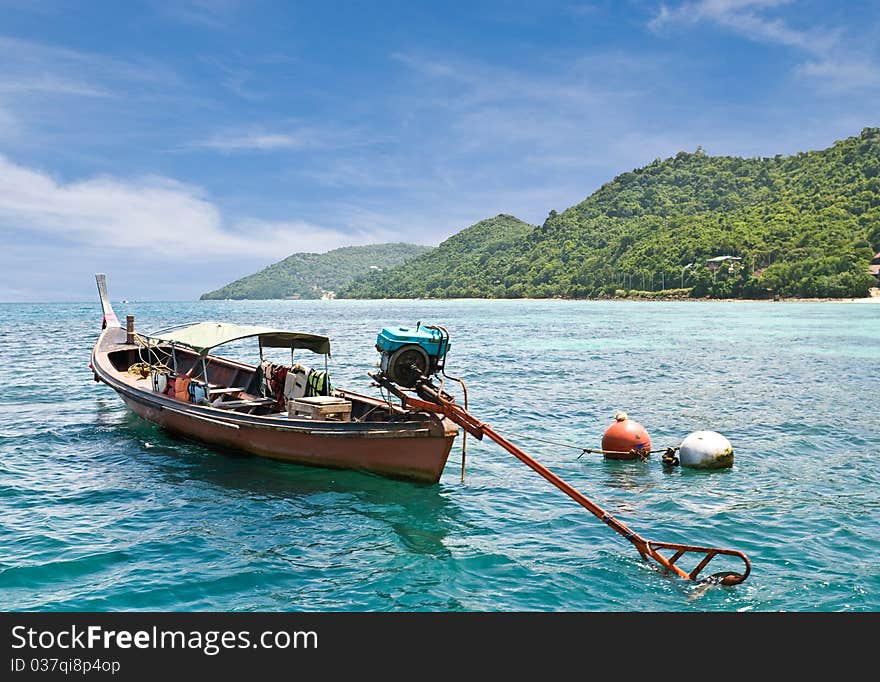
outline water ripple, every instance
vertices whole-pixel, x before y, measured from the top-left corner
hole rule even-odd
[[[128,304],[116,312],[135,315],[142,330],[205,318],[299,328],[333,337],[335,383],[364,390],[376,359],[372,341],[381,326],[421,321],[445,324],[453,334],[449,371],[468,380],[471,409],[583,492],[636,531],[649,539],[731,547],[747,552],[754,565],[748,582],[735,587],[697,585],[664,577],[640,560],[634,547],[492,443],[468,439],[468,478],[460,483],[461,438],[438,486],[420,486],[353,472],[321,470],[226,454],[174,438],[132,415],[109,389],[93,382],[87,363],[100,317],[97,304],[0,305],[0,608],[7,610],[203,610],[870,611],[880,609],[880,473],[875,465],[880,449],[874,392],[880,381],[880,307],[835,304],[679,303],[533,301],[271,301]],[[692,430],[711,429],[724,433],[735,446],[735,466],[721,473],[663,468],[655,455],[649,463],[613,462],[534,438],[595,448],[619,408],[648,427],[655,447],[676,445]],[[233,354],[249,360],[254,349],[242,344]]]

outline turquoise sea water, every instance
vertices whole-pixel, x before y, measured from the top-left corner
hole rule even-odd
[[[447,371],[467,380],[472,411],[500,431],[595,448],[618,408],[647,427],[655,447],[678,444],[690,432],[708,428],[724,434],[735,447],[735,466],[727,471],[664,470],[657,454],[648,463],[607,461],[563,447],[515,437],[514,442],[648,539],[735,548],[750,555],[753,575],[739,587],[703,587],[661,575],[642,562],[633,546],[493,443],[468,439],[467,479],[460,483],[460,437],[438,486],[422,486],[360,473],[316,469],[221,453],[172,437],[129,413],[112,389],[93,382],[87,361],[100,326],[99,304],[0,304],[0,606],[1,610],[694,611],[875,611],[880,609],[880,305],[829,303],[493,301],[276,301],[260,302],[116,303],[117,315],[133,314],[140,330],[211,319],[294,328],[332,336],[334,384],[370,393],[368,372],[379,359],[372,345],[381,326],[420,322],[446,325],[453,336]]]

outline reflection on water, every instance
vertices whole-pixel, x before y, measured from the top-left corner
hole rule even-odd
[[[318,468],[296,465],[213,448],[179,438],[130,413],[123,426],[144,447],[142,452],[155,474],[170,484],[178,484],[184,481],[198,481],[224,488],[224,495],[247,499],[255,498],[284,500],[294,505],[315,505],[314,501],[332,498],[334,507],[342,497],[350,511],[388,525],[411,551],[436,555],[449,554],[442,542],[449,528],[456,523],[456,507],[441,491],[441,486],[416,484],[389,479],[366,472]],[[296,522],[296,514],[288,514],[275,520]]]

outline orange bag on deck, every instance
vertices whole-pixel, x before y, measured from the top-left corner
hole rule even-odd
[[[176,377],[174,381],[174,397],[179,400],[185,402],[189,402],[190,398],[188,388],[191,381],[191,377],[184,374]]]

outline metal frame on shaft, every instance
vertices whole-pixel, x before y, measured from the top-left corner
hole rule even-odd
[[[379,374],[372,374],[373,378],[400,398],[405,407],[443,414],[479,440],[486,436],[495,442],[633,544],[644,561],[655,561],[665,571],[695,582],[709,563],[717,556],[726,556],[740,559],[744,565],[743,573],[727,571],[710,576],[702,580],[728,586],[742,583],[749,575],[751,568],[750,560],[743,552],[736,550],[646,540],[641,536],[501,435],[487,424],[480,421],[463,408],[454,403],[451,397],[424,380],[417,383],[416,388],[419,398],[407,394]],[[685,554],[703,554],[702,558],[692,570],[686,571],[676,564]],[[659,550],[670,550],[674,553],[667,558]]]

